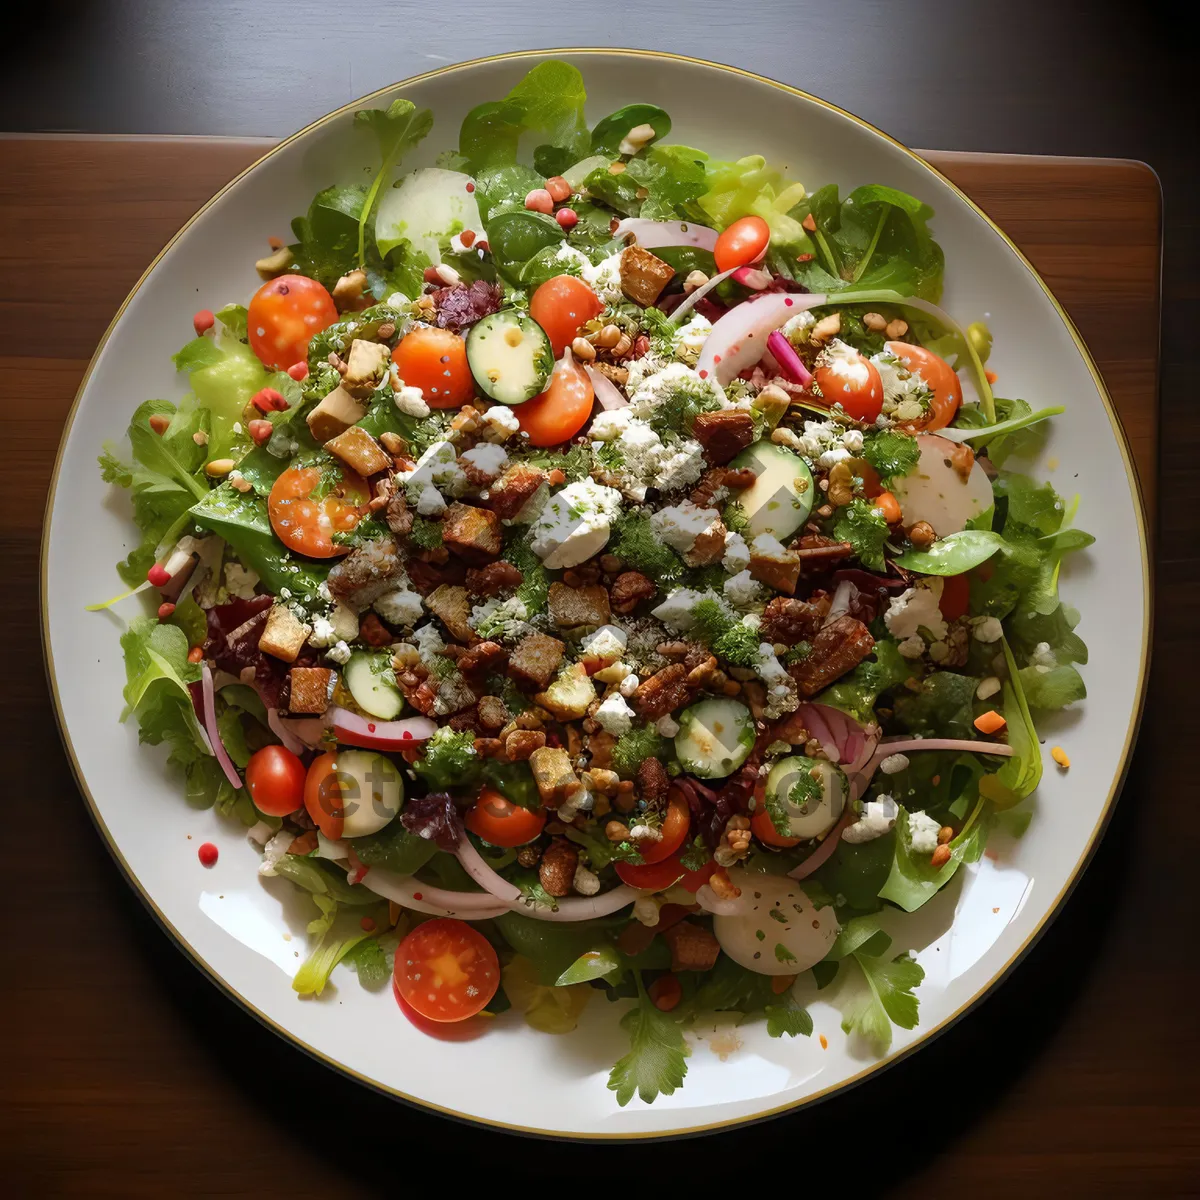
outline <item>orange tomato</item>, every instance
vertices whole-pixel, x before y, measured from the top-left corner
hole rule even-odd
[[[682,844],[687,834],[690,824],[690,809],[682,790],[672,787],[668,797],[668,808],[662,824],[662,838],[641,850],[643,861],[648,864],[658,863],[670,857]]]
[[[298,756],[282,745],[269,745],[255,752],[249,760],[245,772],[246,784],[255,807],[266,814],[280,817],[290,815],[303,805],[306,770]]]
[[[955,372],[944,359],[923,347],[897,341],[889,341],[886,345],[887,350],[900,360],[909,371],[920,375],[933,394],[929,413],[920,420],[907,423],[900,427],[911,430],[933,431],[950,425],[962,404],[961,384]]]
[[[580,279],[569,275],[559,275],[548,280],[537,288],[530,301],[530,316],[549,336],[555,358],[560,357],[566,347],[578,334],[584,323],[600,315],[604,307],[593,289]]]
[[[347,553],[348,547],[338,545],[331,539],[334,531],[349,531],[357,525],[361,516],[359,508],[369,498],[366,484],[358,476],[344,472],[340,483],[319,501],[310,498],[321,479],[321,473],[316,467],[293,467],[282,472],[273,485],[268,498],[268,513],[273,530],[288,549],[309,557],[328,558]]]
[[[751,818],[751,832],[764,844],[780,848],[788,848],[799,844],[803,839],[790,837],[779,834],[768,812],[760,805]]]
[[[736,220],[719,235],[714,250],[714,257],[717,269],[721,272],[749,265],[759,260],[764,254],[769,243],[770,231],[765,219],[757,216],[748,216]]]
[[[879,416],[883,403],[883,386],[877,367],[863,356],[855,352],[851,355],[840,355],[813,372],[824,399],[829,405],[840,404],[846,413],[857,420],[871,422]]]
[[[512,803],[497,791],[485,787],[477,800],[465,816],[464,823],[468,830],[492,845],[508,848],[525,845],[540,835],[547,819],[544,811],[533,811]]]
[[[500,969],[496,951],[482,934],[464,921],[453,918],[439,918],[420,924],[402,941],[396,951],[394,965],[394,981],[400,997],[421,1016],[437,1022],[455,1022],[464,1020],[483,1010],[493,997],[500,986]]]
[[[303,798],[306,811],[323,835],[330,840],[339,840],[343,832],[345,812],[337,776],[337,757],[335,753],[327,752],[315,758],[309,767],[304,784]]]
[[[969,607],[970,583],[967,575],[961,575],[945,577],[943,581],[943,587],[939,603],[939,608],[945,620],[952,622],[965,615]]]
[[[584,369],[570,357],[565,355],[556,364],[547,391],[513,408],[520,427],[528,436],[529,443],[539,448],[557,445],[570,439],[584,426],[591,414],[594,400],[594,388]]]
[[[285,370],[306,360],[309,342],[312,337],[338,320],[338,313],[330,293],[317,281],[301,275],[284,275],[265,283],[252,298],[247,311],[247,328],[250,347],[265,366],[274,370]]]
[[[470,401],[475,395],[474,381],[468,364],[465,339],[448,330],[423,326],[415,328],[403,337],[392,352],[392,358],[404,383],[421,389],[427,404],[432,408],[457,408]]]

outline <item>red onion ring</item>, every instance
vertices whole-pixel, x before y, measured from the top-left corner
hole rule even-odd
[[[851,805],[847,802],[841,816],[831,829],[818,848],[801,864],[787,874],[792,878],[801,880],[813,873],[831,857],[840,839],[842,830],[850,823],[855,814]]]
[[[704,284],[689,293],[680,305],[671,312],[670,319],[672,323],[678,324],[681,317],[685,316],[697,303],[722,282],[733,275],[738,268],[715,274]]]
[[[231,785],[236,789],[242,788],[243,783],[236,767],[227,752],[220,738],[215,713],[215,696],[212,672],[206,661],[201,669],[203,708],[203,723],[214,753]]]
[[[424,884],[410,876],[402,876],[378,867],[370,867],[361,882],[370,890],[407,908],[439,916],[448,916],[471,920],[483,920],[498,916],[509,910],[509,905],[499,902],[489,893],[459,892]]]
[[[659,221],[646,218],[627,217],[619,222],[613,232],[613,237],[620,238],[633,234],[638,244],[646,249],[671,246],[692,246],[714,252],[719,235],[716,230],[691,222]]]
[[[827,303],[828,297],[824,294],[771,293],[747,301],[732,308],[715,323],[704,344],[696,368],[700,378],[714,377],[723,387],[742,371],[755,365],[766,351],[769,334],[800,313]]]
[[[510,904],[521,899],[522,894],[519,888],[504,879],[485,862],[464,832],[460,836],[455,853],[460,863],[475,882],[487,892],[505,904]]]
[[[812,382],[813,376],[786,338],[778,329],[770,333],[767,340],[767,348],[776,360],[783,374],[796,384],[806,387]]]
[[[585,371],[592,383],[596,400],[602,409],[611,411],[628,405],[629,401],[609,378],[590,366],[585,366]]]

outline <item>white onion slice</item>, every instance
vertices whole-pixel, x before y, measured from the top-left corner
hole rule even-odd
[[[484,861],[482,857],[466,835],[462,833],[455,853],[460,863],[475,882],[498,900],[507,904],[520,900],[522,894],[516,886],[504,879]]]
[[[692,246],[711,251],[715,250],[718,233],[711,228],[691,222],[657,221],[652,219],[628,217],[620,221],[613,232],[614,238],[622,238],[633,233],[638,245],[648,249],[673,246]]]
[[[591,366],[586,366],[585,371],[592,383],[596,400],[602,409],[611,411],[628,405],[629,401],[609,378]]]
[[[827,304],[828,298],[823,294],[773,293],[739,304],[721,317],[714,325],[702,348],[696,370],[702,379],[712,375],[723,386],[744,370],[757,364],[766,350],[769,334],[803,311]]]
[[[1001,743],[954,739],[918,739],[896,738],[880,742],[873,756],[881,759],[892,754],[913,752],[923,750],[956,751],[1011,756],[1014,748],[1005,743]]]
[[[771,285],[772,277],[769,272],[750,266],[744,266],[734,270],[733,277],[736,282],[752,290],[761,291]]]
[[[458,892],[425,884],[411,876],[402,876],[378,867],[370,867],[360,882],[372,891],[405,907],[434,915],[456,917],[468,920],[483,920],[498,916],[507,911],[509,906],[498,901],[490,893]]]
[[[573,922],[599,918],[609,915],[634,902],[643,893],[627,885],[622,885],[608,892],[592,897],[572,897],[558,900],[556,909],[551,909],[524,898],[510,906],[513,911],[538,919],[553,922]]]
[[[202,668],[203,723],[212,749],[228,780],[235,789],[242,789],[243,783],[237,769],[220,739],[215,712],[215,695],[212,671],[206,662]]]

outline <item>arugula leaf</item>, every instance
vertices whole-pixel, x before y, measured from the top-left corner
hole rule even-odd
[[[875,470],[883,481],[908,475],[916,466],[920,457],[920,449],[914,436],[891,430],[884,430],[868,436],[865,440],[862,455]]]
[[[838,509],[831,534],[838,540],[850,543],[860,561],[868,568],[879,571],[887,570],[883,550],[889,532],[887,522],[870,501],[856,497],[849,505]]]
[[[669,1095],[681,1086],[687,1073],[686,1059],[689,1051],[678,1022],[669,1014],[660,1012],[649,999],[639,974],[635,973],[638,995],[637,1005],[621,1019],[621,1025],[630,1035],[631,1051],[612,1067],[607,1087],[615,1092],[619,1106],[624,1107],[636,1094],[644,1103],[652,1103],[660,1094]]]

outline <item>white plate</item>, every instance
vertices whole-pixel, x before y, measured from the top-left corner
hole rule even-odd
[[[289,906],[290,884],[256,877],[257,857],[240,828],[187,807],[159,752],[139,747],[135,726],[117,724],[124,678],[115,615],[84,613],[84,605],[119,590],[113,564],[130,548],[127,499],[101,482],[95,460],[103,440],[120,437],[136,402],[182,394],[169,357],[189,337],[193,310],[247,299],[257,284],[252,268],[269,234],[283,234],[320,187],[361,177],[369,164],[363,139],[350,133],[353,111],[401,94],[435,111],[435,130],[406,168],[430,164],[439,150],[455,145],[460,118],[477,103],[500,96],[548,51],[482,60],[423,75],[333,113],[283,143],[225,189],[183,228],[131,293],[96,354],[69,419],[49,503],[43,570],[44,642],[65,742],[97,824],[136,889],[181,946],[228,993],[280,1034],[361,1081],[437,1110],[504,1127],[582,1137],[662,1136],[741,1122],[804,1104],[874,1072],[883,1064],[841,1034],[838,1013],[822,998],[813,1000],[814,1036],[772,1041],[761,1024],[739,1030],[740,1046],[724,1057],[697,1041],[684,1088],[648,1107],[636,1099],[622,1110],[605,1086],[607,1070],[625,1050],[613,1007],[596,998],[579,1030],[564,1038],[535,1033],[509,1013],[483,1041],[456,1045],[428,1039],[400,1016],[389,990],[368,994],[341,968],[321,1001],[297,1000],[289,981],[303,957],[307,901]],[[673,139],[730,158],[759,152],[808,185],[884,183],[916,195],[936,209],[934,229],[948,262],[945,305],[962,323],[986,317],[996,337],[993,360],[1007,394],[1064,405],[1039,468],[1064,494],[1081,493],[1080,524],[1098,536],[1094,548],[1069,560],[1061,591],[1083,614],[1079,630],[1092,651],[1084,673],[1091,696],[1078,710],[1043,726],[1048,745],[1061,742],[1072,758],[1069,774],[1048,763],[1032,827],[1019,843],[995,839],[987,855],[914,917],[892,922],[898,949],[913,947],[925,969],[918,1029],[897,1032],[889,1062],[915,1048],[964,1012],[1007,972],[1052,917],[1085,864],[1115,800],[1136,732],[1147,668],[1150,607],[1145,527],[1128,450],[1097,372],[1066,316],[1014,246],[952,185],[908,150],[856,118],[805,94],[739,70],[668,56],[624,50],[555,53],[578,64],[586,77],[590,121],[632,100],[660,103],[674,117]],[[212,871],[200,867],[195,850],[205,839],[217,842],[222,856]]]

